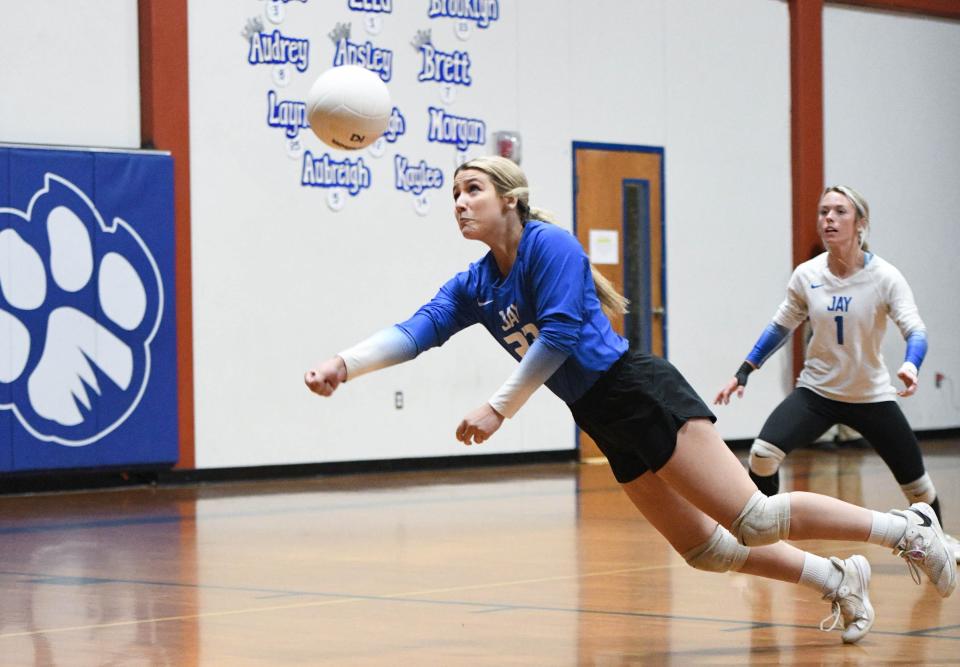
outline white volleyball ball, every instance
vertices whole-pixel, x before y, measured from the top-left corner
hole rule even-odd
[[[314,133],[327,145],[337,149],[354,150],[364,148],[378,139],[387,128],[391,116],[393,105],[388,88],[378,75],[371,71],[356,65],[345,65],[328,69],[318,77],[309,91],[306,102],[308,121]]]

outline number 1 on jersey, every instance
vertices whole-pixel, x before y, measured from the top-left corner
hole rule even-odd
[[[838,344],[842,345],[844,344],[843,323],[843,316],[838,316],[833,317],[836,323],[836,328],[837,340]]]

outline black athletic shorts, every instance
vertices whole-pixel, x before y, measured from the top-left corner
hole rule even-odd
[[[777,406],[764,423],[758,438],[777,447],[787,454],[798,447],[809,445],[834,424],[843,424],[856,430],[867,440],[890,468],[899,484],[909,484],[923,475],[925,470],[921,452],[915,435],[896,401],[891,400],[872,403],[850,403],[827,399],[804,387],[798,387]]]
[[[714,423],[717,419],[676,368],[666,360],[649,354],[628,351],[579,399],[569,405],[575,421],[580,428],[593,438],[609,462],[618,483],[631,482],[648,470],[657,471],[669,460],[675,450],[678,430],[691,418],[708,418]]]

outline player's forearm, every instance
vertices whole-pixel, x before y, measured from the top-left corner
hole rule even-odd
[[[495,411],[507,418],[512,418],[534,392],[550,378],[562,365],[569,355],[548,346],[538,339],[531,346],[515,370],[488,402]]]
[[[368,338],[338,354],[345,364],[347,372],[347,379],[351,380],[364,374],[413,359],[417,354],[417,347],[411,338],[402,330],[396,326],[392,326],[377,332]]]
[[[765,361],[785,343],[791,331],[786,327],[772,321],[763,331],[746,359],[753,367],[757,369],[761,367]]]
[[[919,369],[926,355],[928,344],[925,330],[918,330],[909,334],[906,341],[906,349],[904,362],[913,364],[915,374]]]

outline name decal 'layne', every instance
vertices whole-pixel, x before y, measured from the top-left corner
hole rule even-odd
[[[284,128],[286,136],[291,139],[297,137],[300,129],[310,127],[307,119],[306,106],[305,102],[278,100],[276,91],[270,90],[267,94],[267,124],[271,127]]]

